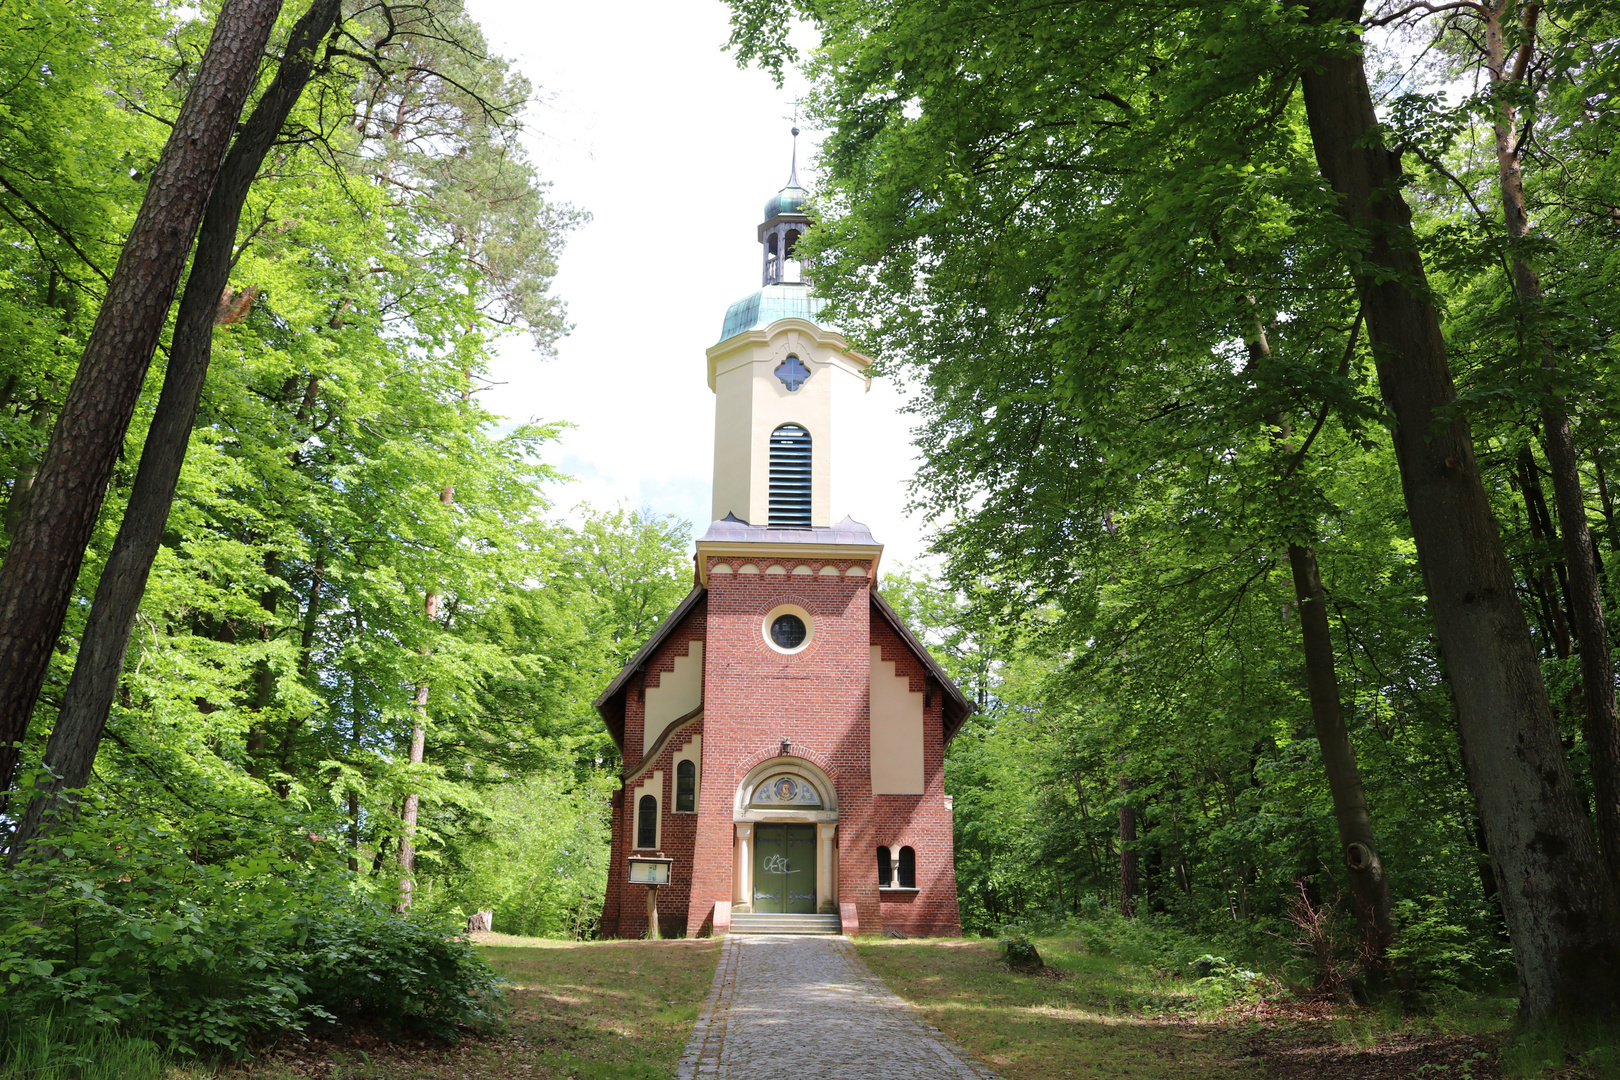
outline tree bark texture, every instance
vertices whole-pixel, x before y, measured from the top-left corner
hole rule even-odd
[[[1121,914],[1132,918],[1136,913],[1139,884],[1138,865],[1138,854],[1135,846],[1138,839],[1135,810],[1129,800],[1132,785],[1129,776],[1121,775],[1118,781],[1118,790],[1122,801],[1119,810],[1119,832],[1120,850],[1119,859],[1121,898]]]
[[[55,779],[29,807],[13,839],[14,858],[51,818],[66,810],[60,792],[85,786],[118,688],[128,642],[173,499],[210,361],[213,331],[230,272],[240,216],[251,185],[299,97],[315,73],[317,49],[340,15],[341,0],[316,0],[293,28],[276,76],[254,108],[230,150],[208,204],[179,309],[165,379],[124,517],[99,583],[71,679],[48,744],[44,764]]]
[[[402,873],[397,910],[408,911],[412,904],[414,883],[414,838],[418,818],[419,794],[411,791],[405,796],[401,815],[402,827],[398,858]],[[425,680],[417,688],[415,700],[417,715],[413,727],[408,761],[414,765],[422,763],[425,753],[425,732],[430,686]],[[431,623],[437,616],[439,594],[429,591],[424,598],[424,614]],[[445,505],[453,504],[454,486],[446,486],[440,492],[440,502]]]
[[[1392,898],[1373,830],[1355,751],[1344,720],[1324,589],[1314,548],[1290,543],[1288,549],[1292,578],[1300,605],[1303,657],[1313,725],[1328,782],[1356,919],[1365,955],[1376,965],[1384,965],[1393,935]],[[1272,355],[1266,328],[1257,320],[1247,346],[1250,368],[1257,368]],[[1285,449],[1292,451],[1286,418],[1279,414],[1267,418]],[[1360,317],[1351,332],[1345,358],[1346,369],[1356,346]],[[1282,495],[1286,499],[1288,483],[1284,474]]]
[[[1565,616],[1565,596],[1553,564],[1551,543],[1547,534],[1554,531],[1547,515],[1535,464],[1529,448],[1525,446],[1519,453],[1517,463],[1517,482],[1525,505],[1528,530],[1538,553],[1535,578],[1539,583],[1541,605],[1555,656],[1564,660],[1573,653],[1573,643]]]
[[[1383,145],[1353,28],[1363,12],[1361,0],[1308,3],[1310,21],[1324,28],[1342,27],[1343,40],[1310,61],[1301,72],[1308,124],[1320,171],[1340,198],[1339,210],[1360,240],[1350,262],[1364,309],[1383,396],[1392,416],[1397,460],[1433,619],[1454,694],[1464,766],[1480,810],[1518,966],[1522,1015],[1530,1024],[1613,1017],[1620,1002],[1620,947],[1610,891],[1565,758],[1528,628],[1476,464],[1469,427],[1461,417],[1436,418],[1456,398],[1437,313],[1425,297],[1426,281],[1406,203],[1400,193],[1398,159]]]
[[[1329,786],[1345,866],[1364,949],[1377,962],[1382,962],[1394,935],[1390,891],[1375,838],[1353,744],[1349,736],[1342,709],[1325,594],[1313,548],[1290,543],[1288,550],[1296,596],[1299,600],[1307,685],[1314,726]]]
[[[137,217],[124,245],[84,353],[40,463],[27,506],[0,571],[0,789],[8,787],[105,492],[201,216],[212,191],[280,7],[280,0],[228,0],[221,10],[200,67],[154,171]]]
[[[1578,455],[1565,402],[1550,383],[1543,387],[1540,412],[1568,576],[1568,606],[1578,650],[1583,706],[1583,733],[1590,757],[1596,823],[1610,887],[1620,896],[1620,713],[1617,708],[1613,666],[1594,546],[1591,538]],[[1541,350],[1541,367],[1549,372],[1557,368],[1557,355],[1545,331],[1537,325],[1543,298],[1541,283],[1524,250],[1531,230],[1521,167],[1517,110],[1509,96],[1499,97],[1493,121],[1498,172],[1509,246],[1513,294],[1526,326],[1525,344]],[[1523,4],[1520,19],[1525,38],[1510,57],[1503,29],[1503,17],[1518,6],[1517,0],[1498,0],[1487,6],[1485,33],[1488,72],[1498,92],[1521,84],[1533,54],[1540,4]]]

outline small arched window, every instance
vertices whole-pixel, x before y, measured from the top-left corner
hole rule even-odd
[[[774,527],[811,528],[811,458],[812,450],[810,433],[799,424],[784,424],[771,433],[769,449],[769,524]]]
[[[890,887],[892,883],[892,869],[889,848],[880,846],[877,850],[878,882],[880,888]]]
[[[676,766],[676,777],[675,811],[680,812],[695,812],[696,766],[692,760],[682,760]]]
[[[900,849],[898,863],[898,883],[901,888],[916,888],[915,862],[915,854],[913,848],[909,846],[905,846]]]
[[[642,796],[637,802],[636,848],[641,849],[652,849],[656,847],[657,831],[657,799],[651,794]]]

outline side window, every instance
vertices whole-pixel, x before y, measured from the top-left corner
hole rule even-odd
[[[892,869],[890,852],[888,848],[879,846],[877,850],[878,882],[880,888],[889,887],[892,883]]]
[[[915,854],[913,848],[909,846],[905,846],[900,849],[898,864],[898,885],[903,888],[915,888]]]
[[[695,812],[695,792],[696,770],[695,763],[690,760],[682,760],[677,764],[676,779],[675,810],[679,812]]]
[[[641,849],[651,849],[656,848],[658,800],[652,795],[644,795],[638,800],[637,809],[636,848]]]

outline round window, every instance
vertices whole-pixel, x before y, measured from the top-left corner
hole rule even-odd
[[[765,614],[761,624],[761,633],[765,643],[776,652],[790,655],[799,653],[810,647],[816,633],[814,619],[808,611],[796,604],[780,604]]]
[[[773,620],[770,629],[771,640],[780,648],[788,650],[796,649],[805,641],[807,629],[803,620],[795,614],[785,613]]]

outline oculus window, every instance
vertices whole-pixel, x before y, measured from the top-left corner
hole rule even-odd
[[[776,617],[772,622],[770,630],[771,640],[783,650],[796,650],[803,644],[807,636],[807,627],[800,617],[791,613],[786,613]]]
[[[796,604],[781,604],[770,610],[764,617],[761,624],[761,632],[766,644],[776,652],[790,655],[800,653],[813,642],[815,631],[814,619],[807,610]]]

